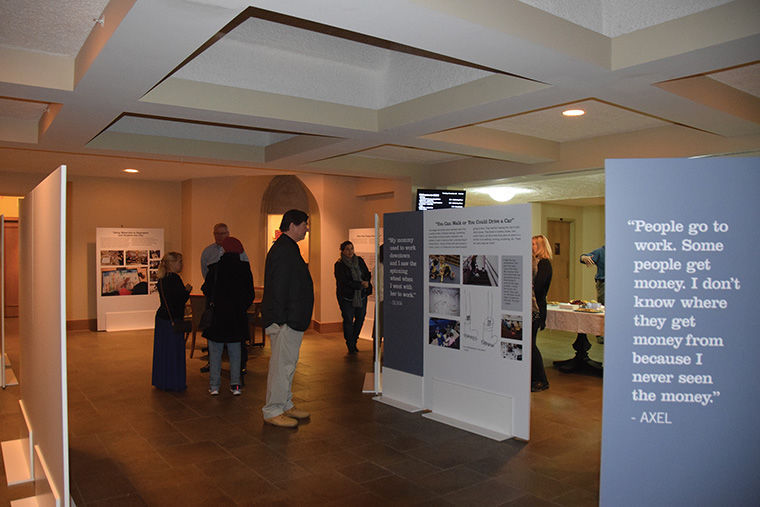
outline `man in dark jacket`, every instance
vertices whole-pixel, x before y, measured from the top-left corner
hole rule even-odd
[[[265,262],[265,275],[262,314],[266,334],[270,336],[271,354],[267,383],[266,403],[262,410],[265,422],[276,426],[296,427],[299,419],[307,419],[310,413],[296,408],[292,401],[292,384],[303,334],[311,322],[314,300],[313,283],[307,265],[301,256],[297,242],[303,240],[308,230],[308,216],[305,212],[293,209],[286,212],[280,225],[281,234],[270,249]]]

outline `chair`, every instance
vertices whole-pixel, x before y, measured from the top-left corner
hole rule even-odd
[[[263,326],[263,320],[261,314],[261,301],[254,301],[247,311],[249,327],[249,335],[251,346],[264,347],[265,345],[265,330]],[[261,332],[262,338],[261,342],[256,342],[255,338],[257,326],[261,328]]]
[[[192,336],[190,358],[192,358],[194,354],[196,340],[196,336],[202,315],[206,307],[206,298],[204,295],[200,294],[195,295],[191,294],[190,299],[192,330]]]

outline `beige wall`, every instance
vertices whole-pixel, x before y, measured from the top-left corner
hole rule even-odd
[[[133,181],[124,178],[116,179],[80,177],[70,177],[67,186],[67,232],[66,237],[67,263],[66,267],[67,287],[67,320],[93,319],[97,318],[95,282],[95,228],[100,227],[129,227],[164,228],[165,250],[181,250],[181,183]]]
[[[181,251],[185,258],[184,279],[198,292],[203,282],[200,271],[200,252],[213,241],[212,226],[220,221],[228,224],[233,235],[241,240],[250,259],[256,285],[263,285],[264,263],[266,253],[265,218],[262,213],[262,197],[273,176],[203,178],[176,182],[133,181],[126,178],[101,178],[70,176],[67,188],[67,320],[96,319],[95,270],[95,227],[140,227],[164,229],[166,249]],[[321,323],[340,322],[340,315],[335,297],[333,265],[338,256],[338,244],[348,238],[348,229],[374,226],[374,213],[382,213],[411,210],[411,184],[409,180],[366,179],[336,176],[306,175],[299,177],[309,191],[312,210],[311,263],[316,293],[314,319]],[[43,178],[35,176],[17,177],[1,178],[0,195],[25,195]]]
[[[534,234],[547,234],[547,220],[561,220],[571,223],[571,231],[570,292],[571,298],[590,299],[596,299],[596,294],[594,280],[595,271],[580,264],[578,260],[582,253],[586,253],[604,244],[605,232],[604,206],[570,206],[545,203],[534,205]]]
[[[310,195],[311,230],[310,237],[310,267],[315,287],[315,301],[314,320],[321,323],[340,322],[340,314],[335,296],[333,265],[338,256],[338,245],[347,238],[349,228],[373,227],[375,213],[410,210],[411,185],[408,181],[386,180],[371,180],[337,176],[315,175],[298,176]],[[185,257],[190,259],[185,268],[188,280],[198,291],[202,283],[199,260],[201,251],[213,241],[212,228],[215,223],[224,222],[230,227],[231,233],[242,241],[251,262],[255,285],[263,285],[266,250],[266,225],[262,210],[262,198],[271,180],[270,176],[193,179],[182,183],[182,246]]]

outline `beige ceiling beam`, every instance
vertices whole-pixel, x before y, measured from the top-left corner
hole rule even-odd
[[[175,155],[183,158],[192,157],[204,159],[214,159],[253,163],[264,163],[264,147],[196,140],[113,132],[103,132],[90,142],[86,147],[121,152],[133,152],[147,154]]]
[[[296,156],[300,156],[317,150],[321,150],[326,147],[342,141],[343,139],[317,136],[301,135],[266,146],[265,151],[265,162],[272,162]]]
[[[498,159],[529,164],[549,162],[559,160],[559,143],[553,141],[476,126],[471,126],[436,133],[423,136],[419,139],[434,142],[439,151],[446,151],[454,153],[462,153],[466,152],[471,155]],[[428,148],[433,147],[427,143]],[[446,144],[450,145],[446,150]]]
[[[749,37],[756,36],[760,33],[760,11],[757,0],[737,0],[726,4],[657,25],[632,32],[612,39],[612,69],[617,70],[649,62],[685,54],[697,50],[704,49]]]
[[[330,126],[357,130],[376,131],[378,126],[377,113],[373,110],[278,94],[174,78],[169,78],[142,97],[141,102],[154,103],[189,108],[290,121],[309,124],[325,124]]]
[[[540,47],[547,48],[572,58],[606,69],[610,67],[610,38],[516,0],[469,0],[465,2],[458,0],[412,0],[412,3],[421,5],[433,11],[438,11],[536,45]]]
[[[69,91],[73,90],[74,84],[74,58],[64,55],[57,55],[5,47],[0,47],[0,82],[29,86]]]
[[[705,76],[696,76],[687,78],[663,82],[654,85],[664,90],[688,99],[692,101],[729,114],[757,124],[760,129],[760,98],[747,93]]]
[[[471,82],[433,93],[383,109],[378,114],[379,130],[387,130],[456,112],[478,106],[512,98],[552,87],[545,84],[510,76],[496,74]]]

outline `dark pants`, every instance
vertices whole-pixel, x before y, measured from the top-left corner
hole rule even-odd
[[[367,304],[367,299],[363,298],[361,307],[353,307],[352,300],[340,299],[339,304],[341,311],[343,323],[343,332],[345,341],[349,351],[355,351],[358,338],[365,319]]]
[[[531,375],[531,382],[539,382],[548,383],[543,362],[542,356],[537,346],[536,340],[539,327],[538,319],[537,318],[533,320],[532,327],[531,342],[532,352]]]

